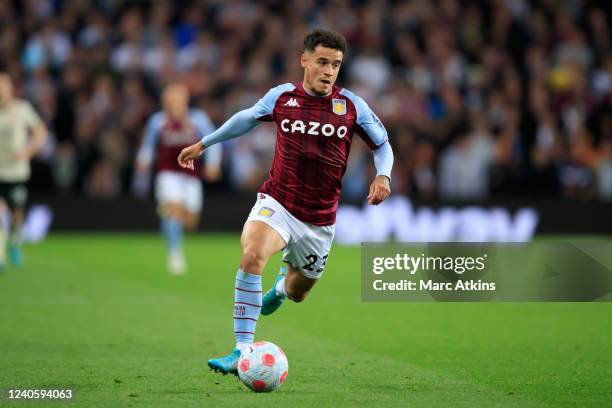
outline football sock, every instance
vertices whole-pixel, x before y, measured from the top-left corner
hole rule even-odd
[[[182,248],[183,232],[183,228],[182,224],[178,220],[171,218],[163,218],[161,224],[162,232],[165,238],[168,249],[171,252],[178,251]]]
[[[259,316],[262,303],[262,279],[261,275],[256,275],[245,272],[239,269],[236,276],[235,287],[235,298],[233,318],[234,320],[234,331],[236,342],[236,347],[242,351],[246,346],[253,343],[257,321]]]
[[[288,296],[287,295],[285,285],[285,278],[282,279],[277,282],[277,283],[275,287],[276,295],[284,298]]]

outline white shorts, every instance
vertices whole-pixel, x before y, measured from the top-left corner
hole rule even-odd
[[[155,185],[157,186],[155,192],[157,201],[161,205],[171,202],[183,204],[189,212],[199,213],[202,207],[202,185],[199,179],[179,172],[167,171],[162,171],[157,174]]]
[[[319,279],[322,275],[331,247],[335,231],[335,225],[325,226],[317,226],[300,221],[291,214],[277,201],[269,195],[258,193],[258,198],[250,213],[246,222],[253,221],[261,221],[266,223],[280,234],[286,245],[283,251],[283,261],[290,264],[295,269],[300,270],[303,275],[312,279]]]

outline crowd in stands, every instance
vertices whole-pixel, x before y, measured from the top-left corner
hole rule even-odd
[[[208,0],[200,1],[25,0],[0,2],[0,65],[14,80],[18,95],[32,102],[52,133],[47,146],[36,161],[32,189],[79,192],[93,198],[110,199],[131,193],[134,158],[148,117],[159,108],[159,92],[169,81],[181,81],[190,87],[193,106],[204,109],[218,127],[237,110],[249,107],[270,88],[280,83],[301,81],[303,73],[299,63],[304,34],[318,26],[341,32],[350,44],[338,83],[363,97],[386,125],[395,153],[392,190],[422,200],[482,200],[495,195],[542,195],[580,200],[612,200],[612,56],[610,15],[605,1],[559,0],[429,0],[391,1],[311,0],[289,1]],[[274,126],[265,123],[248,135],[227,143],[224,158],[224,176],[219,188],[256,191],[268,173],[275,141]],[[375,171],[368,147],[356,136],[344,184],[345,199],[362,200]]]

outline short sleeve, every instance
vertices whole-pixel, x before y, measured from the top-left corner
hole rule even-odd
[[[289,83],[278,86],[269,90],[252,108],[256,119],[262,121],[271,121],[272,119],[274,107],[277,100],[283,93],[293,91],[295,88],[294,84]]]
[[[388,135],[384,126],[380,120],[363,99],[349,91],[345,89],[342,89],[341,94],[347,97],[353,104],[356,110],[356,128],[355,130],[371,149],[374,150],[384,144],[388,139]]]

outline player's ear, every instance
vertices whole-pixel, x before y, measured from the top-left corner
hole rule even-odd
[[[301,54],[301,58],[300,60],[302,68],[306,68],[307,62],[307,57],[305,53],[303,53]]]

